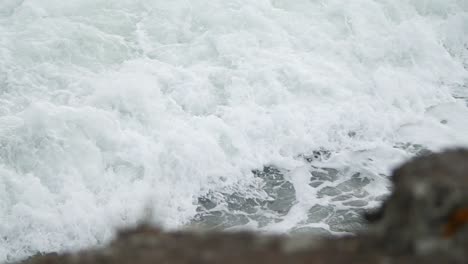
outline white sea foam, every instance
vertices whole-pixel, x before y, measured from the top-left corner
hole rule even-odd
[[[151,201],[156,221],[167,227],[181,227],[195,215],[197,197],[210,191],[247,186],[253,181],[252,169],[272,164],[291,170],[292,182],[303,186],[305,164],[297,157],[321,148],[334,151],[337,166],[361,166],[370,155],[374,163],[365,165],[373,174],[385,173],[412,153],[393,147],[398,143],[419,143],[433,150],[455,145],[468,146],[468,111],[462,98],[468,98],[468,0],[366,0],[350,1],[328,0],[231,0],[116,1],[98,0],[2,0],[0,4],[0,261],[17,259],[41,251],[58,251],[81,248],[107,241],[117,226],[135,223],[141,216],[141,209]],[[313,204],[313,188],[296,186],[299,203],[282,222],[268,228],[287,231],[304,216],[307,203]],[[386,192],[385,181],[379,178],[373,182],[376,195]]]

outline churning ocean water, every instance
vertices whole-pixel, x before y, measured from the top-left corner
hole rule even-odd
[[[0,262],[17,260],[39,252],[74,250],[105,243],[114,235],[115,228],[135,224],[141,219],[145,208],[152,208],[152,221],[169,229],[198,226],[231,230],[240,229],[285,233],[306,232],[336,235],[352,233],[362,227],[361,212],[379,205],[389,191],[388,176],[396,165],[413,156],[454,146],[468,146],[468,0],[171,0],[0,0]]]

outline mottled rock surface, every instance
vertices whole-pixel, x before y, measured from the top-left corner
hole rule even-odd
[[[393,252],[414,252],[421,253],[439,251],[444,252],[449,250],[454,253],[458,251],[468,253],[468,150],[453,150],[440,154],[431,154],[413,159],[394,171],[392,179],[394,190],[381,208],[368,217],[371,223],[370,230],[380,241],[383,247]]]
[[[27,264],[63,264],[80,263],[87,264],[108,263],[127,264],[172,263],[177,264],[200,263],[321,263],[327,264],[340,263],[380,263],[384,264],[399,263],[460,263],[468,263],[468,150],[452,150],[439,154],[427,154],[419,156],[400,167],[393,174],[393,192],[379,209],[366,215],[369,222],[368,230],[355,236],[327,239],[319,239],[309,236],[267,236],[244,232],[232,233],[191,231],[165,232],[158,229],[143,225],[133,229],[123,230],[113,242],[102,248],[60,255],[54,254],[33,257],[21,263]],[[352,225],[356,220],[345,212],[337,212],[325,206],[317,206],[311,209],[310,217],[319,221],[331,215],[338,215],[349,220]],[[365,185],[365,179],[358,176],[351,178],[352,185]],[[349,195],[354,195],[353,190],[348,188],[346,183],[339,191]],[[332,177],[328,171],[326,175],[311,175],[315,177]],[[261,204],[266,207],[275,208],[274,204]],[[206,206],[210,206],[210,202],[206,201]]]

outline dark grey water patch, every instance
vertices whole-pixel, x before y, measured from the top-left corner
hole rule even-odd
[[[196,225],[204,228],[219,229],[224,229],[236,226],[243,225],[247,224],[249,222],[249,218],[247,216],[240,214],[236,214],[230,213],[223,211],[214,211],[207,214],[200,214],[195,217],[194,222]]]
[[[280,221],[281,217],[286,215],[296,202],[296,192],[292,183],[285,179],[284,174],[277,168],[271,166],[267,166],[260,170],[253,171],[254,176],[263,181],[262,191],[266,192],[266,198],[248,197],[245,193],[235,192],[234,193],[220,192],[216,194],[211,193],[203,197],[198,197],[198,206],[197,211],[198,213],[192,222],[197,225],[201,225],[208,228],[218,228],[222,229],[240,225],[244,225],[251,221],[255,221],[259,227]]]
[[[353,138],[355,138],[357,136],[357,132],[355,131],[350,131],[347,133],[348,137]]]
[[[322,181],[314,181],[308,184],[310,185],[310,186],[314,188],[316,188],[320,186],[325,182]]]
[[[317,204],[310,208],[308,212],[308,218],[307,223],[319,223],[324,221],[328,218],[334,213],[334,209],[333,206],[329,206],[319,205]]]
[[[238,193],[233,193],[235,194],[228,195],[226,200],[227,202],[227,207],[228,211],[237,211],[244,212],[248,214],[253,214],[257,212],[264,202],[262,200],[254,198],[247,198]]]
[[[311,180],[312,181],[318,180],[323,181],[328,181],[333,182],[337,180],[339,171],[337,169],[329,168],[322,168],[319,170],[312,170],[311,175],[312,175]]]
[[[318,198],[321,198],[325,196],[337,196],[341,194],[342,192],[338,189],[335,187],[328,186],[323,188],[318,192]]]
[[[331,201],[333,202],[346,201],[352,199],[353,199],[354,196],[350,194],[344,194],[333,198]]]
[[[388,200],[386,199],[390,196],[387,194],[383,194],[385,195],[380,195],[374,198],[374,200],[382,202],[386,200]]]
[[[432,154],[432,150],[431,152],[427,147],[420,144],[415,144],[406,142],[406,143],[401,142],[394,145],[394,148],[401,149],[402,149],[416,156],[424,156]]]
[[[337,189],[343,192],[351,192],[356,191],[357,194],[363,188],[371,182],[369,178],[365,176],[361,177],[361,173],[356,173],[354,174],[353,174],[352,178],[343,182],[336,186]]]
[[[368,205],[369,203],[368,201],[364,200],[354,200],[352,201],[348,201],[343,203],[343,205],[347,206],[356,207],[364,207]]]
[[[315,205],[310,209],[308,213],[308,220],[301,224],[324,223],[328,224],[331,231],[336,232],[355,232],[359,230],[363,229],[366,223],[364,217],[365,210],[361,208],[338,209],[335,205],[332,204],[328,205]],[[354,205],[362,205],[357,203]]]
[[[310,163],[314,161],[324,161],[330,159],[331,155],[332,157],[332,153],[330,150],[324,149],[318,149],[320,150],[316,150],[309,154],[305,154],[300,156],[301,157],[306,161]]]
[[[198,203],[200,206],[196,209],[199,210],[210,210],[216,207],[217,205],[217,203],[216,203],[212,200],[207,197],[199,197],[198,199]]]
[[[315,188],[316,188],[322,185],[323,183],[328,182],[334,182],[339,179],[338,178],[338,170],[331,168],[315,168],[314,166],[311,172],[311,176],[309,185]]]
[[[365,171],[352,172],[356,168],[343,168],[340,170],[332,168],[319,168],[313,167],[311,173],[311,181],[309,185],[318,189],[317,194],[317,198],[328,198],[328,205],[318,204],[311,207],[308,212],[307,220],[302,225],[314,223],[324,223],[329,225],[330,231],[335,232],[356,232],[365,227],[364,211],[375,198],[366,189],[375,177],[372,173]],[[321,187],[322,183],[327,183],[327,186]]]
[[[285,176],[285,172],[273,166],[267,166],[262,169],[253,171],[254,176],[261,180],[261,189],[266,195],[262,197],[248,197],[245,192],[217,192],[198,198],[198,214],[193,222],[211,228],[218,228],[222,229],[254,222],[260,228],[283,220],[290,210],[297,202],[294,186]],[[368,208],[371,203],[379,198],[371,195],[367,189],[377,175],[371,173],[367,171],[349,167],[339,168],[328,166],[319,167],[315,165],[310,168],[310,178],[309,185],[316,189],[317,199],[325,198],[329,204],[318,204],[311,207],[307,213],[307,219],[298,224],[296,229],[292,229],[291,232],[304,226],[304,232],[310,224],[324,223],[329,225],[331,232],[348,232],[353,233],[364,227],[364,210]],[[326,163],[325,159],[330,158],[330,152],[321,150],[314,153],[313,159],[320,160],[320,164]]]
[[[258,170],[253,172],[255,176],[260,178],[264,180],[265,185],[264,185],[262,190],[266,192],[270,199],[266,203],[266,207],[270,210],[282,215],[287,214],[291,208],[296,202],[296,193],[295,189],[293,185],[290,181],[286,180],[283,174],[276,168],[269,166],[262,170]]]
[[[371,175],[364,176],[360,173],[356,173],[351,176],[351,178],[342,182],[335,186],[328,186],[323,188],[319,190],[317,194],[319,199],[327,196],[334,197],[331,201],[342,201],[350,199],[354,197],[359,198],[363,198],[369,195],[365,188],[371,181]]]
[[[335,211],[333,215],[329,218],[328,218],[326,222],[329,226],[331,231],[338,232],[356,232],[360,230],[364,229],[366,222],[363,216],[366,210],[362,209],[355,209],[353,210],[345,209]]]

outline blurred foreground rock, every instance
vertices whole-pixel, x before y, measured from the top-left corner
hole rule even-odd
[[[393,175],[393,192],[381,208],[366,215],[369,223],[367,232],[356,236],[331,239],[319,239],[308,236],[293,237],[279,236],[267,236],[244,232],[232,233],[187,231],[171,232],[167,233],[155,228],[143,225],[136,228],[121,231],[116,239],[108,245],[102,248],[60,255],[53,254],[33,257],[21,263],[56,264],[81,263],[85,264],[106,263],[133,263],[137,264],[164,263],[184,264],[189,263],[306,263],[380,263],[384,264],[399,263],[468,263],[468,150],[452,150],[439,154],[431,154],[413,159],[396,170]]]

